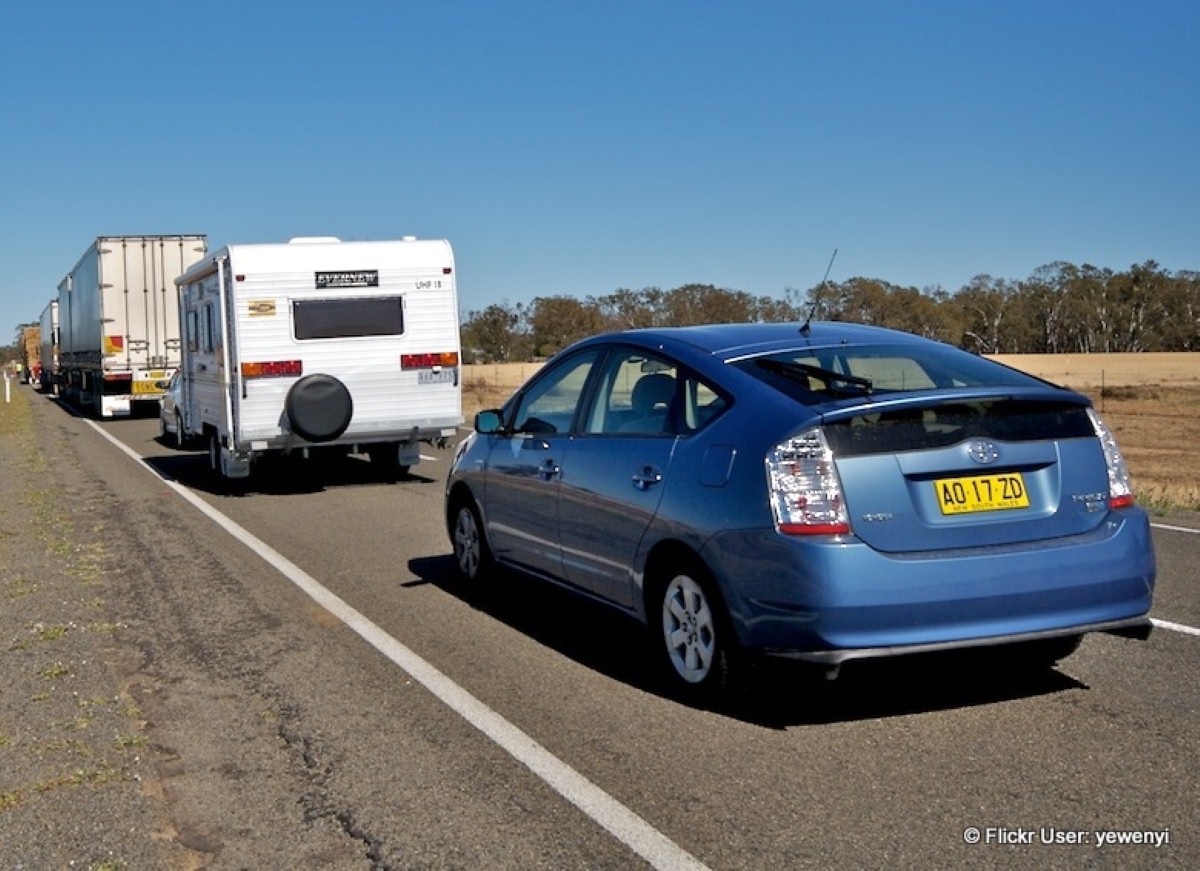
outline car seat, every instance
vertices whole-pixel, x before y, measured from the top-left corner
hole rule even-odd
[[[660,373],[642,376],[635,384],[631,396],[631,401],[634,417],[622,426],[620,431],[626,433],[649,433],[654,434],[667,432],[671,406],[675,393],[675,380],[672,376]]]

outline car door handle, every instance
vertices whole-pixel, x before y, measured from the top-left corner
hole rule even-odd
[[[652,486],[661,482],[663,478],[662,472],[652,466],[645,466],[637,473],[632,476],[632,483],[635,488],[643,491],[648,489]]]
[[[561,468],[554,459],[547,459],[540,464],[538,468],[538,474],[540,478],[547,481],[551,480],[560,474]]]

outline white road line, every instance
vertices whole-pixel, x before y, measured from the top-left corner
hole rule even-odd
[[[1200,529],[1163,524],[1155,523],[1149,524],[1154,528],[1172,531],[1194,534],[1200,534]]]
[[[1200,628],[1193,627],[1151,617],[1151,622],[1155,627],[1200,637]],[[1153,528],[1192,534],[1200,534],[1200,529],[1155,523],[1150,523]]]
[[[1200,629],[1182,624],[1175,623],[1155,618],[1151,618],[1151,622],[1155,627],[1200,637]]]
[[[261,557],[342,622],[426,688],[431,693],[518,761],[656,869],[706,869],[705,865],[606,792],[545,749],[541,745],[361,614],[286,558],[181,485],[160,475],[138,454],[89,419],[89,425],[206,516]]]

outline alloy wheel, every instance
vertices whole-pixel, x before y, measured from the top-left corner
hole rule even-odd
[[[470,505],[461,505],[456,515],[454,529],[454,551],[459,571],[465,579],[474,580],[478,575],[483,558],[483,544],[475,514]]]
[[[708,679],[718,655],[718,637],[715,616],[704,589],[695,579],[687,575],[678,575],[667,584],[662,603],[662,636],[670,662],[679,678],[689,684],[699,685]]]

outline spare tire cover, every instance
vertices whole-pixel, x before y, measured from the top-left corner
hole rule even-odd
[[[326,442],[337,438],[348,428],[353,412],[353,403],[349,391],[341,381],[331,375],[313,374],[302,378],[291,387],[286,397],[285,410],[292,431],[311,442]]]

